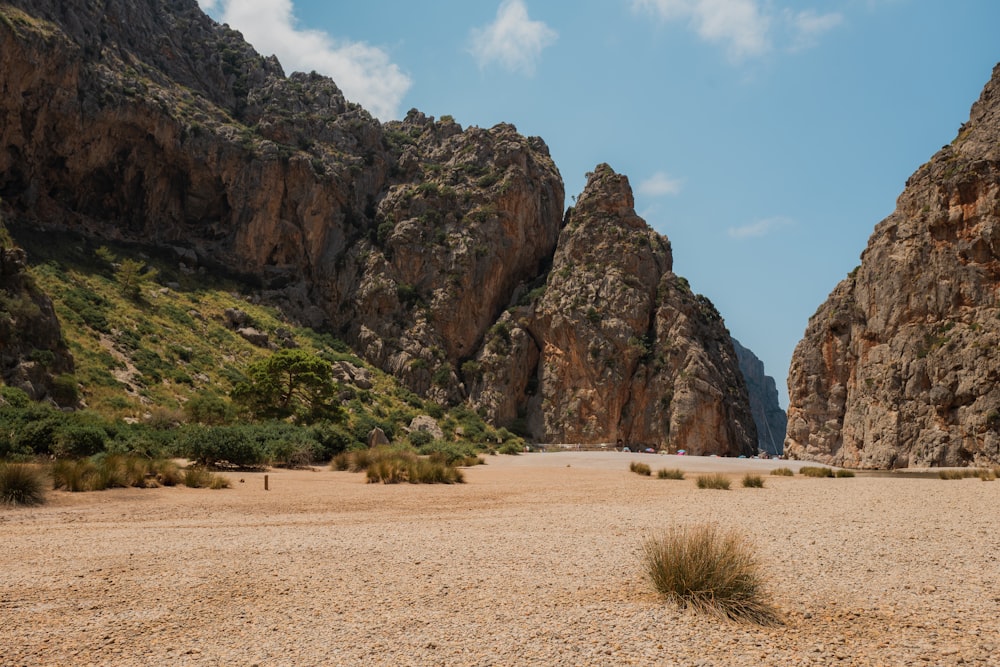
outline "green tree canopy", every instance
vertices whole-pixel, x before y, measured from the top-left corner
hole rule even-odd
[[[321,419],[337,419],[340,414],[340,407],[336,395],[338,387],[333,378],[331,363],[302,349],[283,349],[249,366],[246,372],[246,380],[237,384],[232,393],[233,400],[241,405],[257,418],[276,418],[281,419],[293,416],[304,423]]]

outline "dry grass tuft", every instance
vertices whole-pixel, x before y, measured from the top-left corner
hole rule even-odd
[[[765,484],[762,476],[748,473],[742,479],[742,486],[746,488],[764,488]]]
[[[824,478],[834,478],[834,473],[831,468],[819,466],[804,466],[799,471],[801,475],[809,477]]]
[[[661,536],[647,539],[644,545],[644,563],[646,572],[658,593],[683,608],[691,608],[697,612],[739,621],[768,625],[780,624],[778,614],[769,601],[764,589],[763,568],[756,557],[751,543],[738,532],[723,529],[711,524],[690,526],[674,526]]]
[[[647,476],[651,476],[651,469],[649,465],[644,463],[634,461],[630,463],[630,471],[642,475]]]
[[[770,472],[771,475],[780,476],[794,476],[794,471],[787,467],[782,467],[774,469]]]
[[[681,470],[676,468],[674,469],[668,469],[664,468],[659,470],[656,475],[660,479],[683,480],[685,479],[685,473]]]
[[[45,482],[41,473],[36,467],[29,464],[19,463],[0,463],[0,504],[29,506],[45,503]]]
[[[702,489],[710,489],[729,490],[731,485],[731,481],[725,474],[718,473],[707,475],[701,475],[697,477],[697,488]]]

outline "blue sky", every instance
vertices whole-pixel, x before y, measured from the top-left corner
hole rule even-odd
[[[264,55],[276,54],[287,72],[315,70],[332,77],[349,97],[383,120],[400,118],[412,107],[434,116],[451,115],[464,127],[512,123],[523,133],[544,138],[566,183],[567,206],[583,188],[586,173],[603,161],[630,178],[639,214],[673,243],[675,270],[715,303],[733,335],[758,355],[777,382],[783,407],[787,402],[785,381],[791,355],[811,316],[835,286],[857,263],[875,224],[891,212],[907,178],[956,134],[1000,58],[1000,3],[995,0],[579,0],[479,0],[330,2],[326,0],[199,0],[210,16],[239,30]]]

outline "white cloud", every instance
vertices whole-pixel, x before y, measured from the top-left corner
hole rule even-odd
[[[495,21],[482,29],[473,29],[470,34],[470,51],[481,66],[496,63],[511,71],[520,71],[526,74],[532,74],[544,48],[552,44],[559,35],[543,22],[530,20],[524,0],[503,0],[498,9]]]
[[[669,195],[675,195],[680,193],[682,185],[680,180],[670,176],[664,172],[658,172],[640,183],[637,188],[638,193],[652,197],[659,197]]]
[[[776,232],[781,229],[795,224],[793,220],[783,217],[774,217],[764,219],[739,227],[728,228],[728,237],[738,240],[765,236]]]
[[[359,103],[379,119],[386,120],[398,117],[401,101],[411,85],[411,79],[392,62],[385,51],[365,43],[336,40],[324,31],[298,28],[291,0],[199,0],[203,9],[221,9],[219,20],[240,31],[256,50],[266,55],[275,54],[286,71],[314,71],[331,77],[343,91],[349,100]]]
[[[844,20],[843,15],[836,13],[820,14],[812,10],[806,10],[795,13],[785,12],[786,19],[792,28],[794,36],[791,50],[796,51],[811,47],[816,45],[821,35],[841,25]]]
[[[763,12],[757,0],[632,0],[633,9],[651,13],[664,21],[686,20],[699,36],[706,41],[724,45],[730,58],[736,62],[768,52],[771,48],[770,34],[771,18]]]
[[[809,9],[797,11],[786,9],[780,12],[772,9],[772,3],[759,0],[631,0],[633,10],[651,14],[663,21],[684,21],[706,42],[722,45],[732,61],[739,62],[768,53],[773,49],[775,28],[781,29],[784,35],[791,34],[792,43],[788,50],[796,51],[815,46],[821,35],[841,25],[844,17],[838,13],[820,13]]]

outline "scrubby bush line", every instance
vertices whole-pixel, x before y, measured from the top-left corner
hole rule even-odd
[[[673,526],[660,536],[647,538],[643,545],[643,560],[646,574],[657,591],[667,599],[681,607],[715,616],[767,625],[779,623],[778,614],[768,599],[764,584],[763,569],[754,552],[752,544],[738,532],[721,529],[711,524],[690,526]]]
[[[993,481],[1000,477],[1000,467],[995,468],[971,468],[943,470],[939,471],[938,476],[940,479],[951,480],[973,478],[977,477],[983,481]]]
[[[421,456],[412,450],[384,447],[346,452],[335,457],[331,465],[336,470],[356,472],[365,472],[369,483],[394,484],[398,483],[427,484],[452,484],[464,482],[464,475],[454,464],[448,463],[446,457],[440,454]]]

